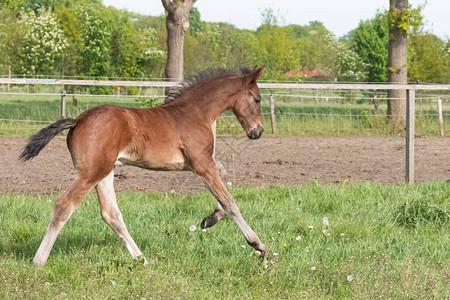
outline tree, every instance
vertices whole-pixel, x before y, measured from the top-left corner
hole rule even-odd
[[[388,76],[387,70],[388,52],[388,38],[389,34],[388,29],[388,24],[387,13],[382,12],[378,12],[374,18],[366,21],[361,21],[357,27],[349,33],[348,37],[350,48],[356,52],[368,66],[368,75],[367,80],[370,82],[387,82]]]
[[[352,50],[348,48],[347,44],[342,41],[336,41],[335,37],[330,33],[325,38],[325,46],[327,49],[329,54],[329,58],[334,62],[330,62],[330,67],[327,71],[336,78],[340,81],[363,81],[367,76],[367,70],[368,66],[361,58],[357,53]]]
[[[404,26],[404,23],[408,21],[402,17],[408,6],[408,0],[390,0],[389,21],[388,65],[388,81],[391,83],[407,83],[407,30]],[[402,100],[406,98],[406,90],[388,90],[388,109],[387,114],[392,126],[392,134],[398,134],[405,128],[406,108],[406,101]]]
[[[60,29],[55,16],[45,8],[40,8],[37,13],[31,12],[23,17],[20,22],[25,29],[25,33],[23,37],[25,42],[22,51],[19,72],[23,74],[36,75],[52,75],[56,73],[56,69],[62,58],[63,51],[68,45],[62,30]]]
[[[0,12],[0,74],[4,74],[7,73],[10,77],[15,72],[20,60],[21,53],[23,49],[24,39],[23,40],[24,32],[24,26],[17,17],[17,11],[11,10],[5,7],[4,6]]]
[[[449,53],[445,47],[444,41],[443,41],[438,37],[430,33],[423,34],[413,34],[411,35],[409,44],[411,49],[408,64],[408,77],[412,80],[420,80],[420,82],[437,83],[446,83],[446,77],[450,62]]]
[[[407,39],[408,35],[411,31],[411,27],[416,31],[422,24],[421,6],[415,9],[408,7],[408,0],[390,0],[389,21],[388,67],[388,81],[391,83],[407,83]],[[392,127],[392,134],[399,134],[405,128],[406,108],[406,101],[402,101],[406,98],[406,90],[388,90],[388,108],[387,115]]]
[[[183,77],[183,49],[185,34],[189,27],[189,23],[188,19],[189,13],[196,0],[161,0],[164,7],[168,13],[166,18],[167,38],[167,60],[165,73],[167,78],[174,80],[181,80]]]

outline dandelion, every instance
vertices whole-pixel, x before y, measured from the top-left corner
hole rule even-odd
[[[196,230],[196,226],[195,225],[191,225],[189,228],[190,231],[195,231]]]
[[[295,239],[298,241],[300,241],[302,237],[300,236],[299,236]]]
[[[327,217],[324,217],[323,220],[323,225],[328,226],[329,226],[329,222]]]
[[[284,245],[282,246],[287,247],[287,244],[285,243],[282,244]]]
[[[315,265],[314,267],[313,265],[311,268],[312,271],[315,271],[316,269]]]
[[[353,282],[353,276],[352,275],[348,275],[347,277],[347,281],[351,282],[352,280]]]
[[[355,202],[358,204],[360,204],[360,201]]]

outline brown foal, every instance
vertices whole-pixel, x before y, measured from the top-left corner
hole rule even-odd
[[[210,70],[201,73],[194,78],[183,82],[179,88],[169,94],[164,105],[146,109],[125,108],[112,105],[103,105],[87,110],[75,119],[62,119],[43,129],[31,137],[20,156],[21,160],[25,161],[34,158],[57,133],[70,128],[67,138],[67,144],[78,175],[67,191],[56,200],[52,216],[41,244],[33,260],[35,264],[43,265],[47,260],[58,234],[77,206],[85,197],[91,188],[95,186],[100,205],[102,218],[117,234],[133,258],[140,257],[142,253],[128,232],[117,204],[113,185],[114,173],[114,166],[120,164],[131,165],[152,170],[190,170],[203,179],[218,202],[213,213],[202,221],[201,228],[211,227],[228,214],[233,218],[249,244],[264,255],[268,253],[268,249],[260,240],[243,218],[233,198],[222,183],[213,155],[214,139],[211,126],[218,116],[226,110],[231,110],[235,115],[250,139],[258,139],[263,132],[260,103],[261,99],[260,92],[256,82],[264,72],[264,66],[259,69],[255,67],[251,69],[244,69],[240,72],[224,70]]]

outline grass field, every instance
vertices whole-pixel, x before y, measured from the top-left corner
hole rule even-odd
[[[365,104],[331,104],[309,103],[296,103],[277,101],[275,108],[276,113],[277,135],[316,135],[329,136],[352,135],[383,135],[391,133],[385,117],[386,105],[380,105],[379,112],[375,114],[373,106]],[[43,127],[60,118],[60,96],[46,96],[0,95],[0,135],[14,135],[29,136]],[[139,107],[140,103],[134,98],[120,98],[111,96],[101,97],[78,96],[78,107],[73,107],[71,97],[67,97],[67,116],[75,117],[87,109],[101,104],[110,103],[130,107]],[[417,106],[416,119],[416,134],[425,135],[439,135],[439,127],[436,109],[430,104]],[[217,128],[218,134],[242,134],[242,128],[230,111],[218,119]],[[269,103],[263,103],[263,122],[266,129],[266,133],[270,133],[270,126]],[[444,128],[450,127],[450,108],[445,107]]]
[[[57,240],[47,264],[41,268],[30,264],[48,223],[56,196],[0,195],[0,299],[270,299],[450,299],[450,293],[450,201],[450,189],[447,181],[420,185],[384,186],[369,183],[357,185],[326,185],[310,184],[304,187],[244,188],[230,190],[237,201],[244,216],[266,245],[278,256],[268,261],[258,258],[253,249],[247,245],[236,225],[227,217],[206,232],[188,230],[191,225],[199,226],[200,221],[213,210],[215,203],[208,193],[188,195],[128,192],[119,195],[118,200],[130,233],[145,254],[150,265],[143,266],[142,261],[132,260],[111,229],[101,220],[97,201],[94,195],[89,195],[76,210]],[[329,226],[323,224],[323,217],[328,217]]]

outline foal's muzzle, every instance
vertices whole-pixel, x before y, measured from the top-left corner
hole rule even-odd
[[[259,139],[261,137],[262,133],[264,130],[262,126],[258,124],[257,127],[252,129],[247,135],[249,139]]]

